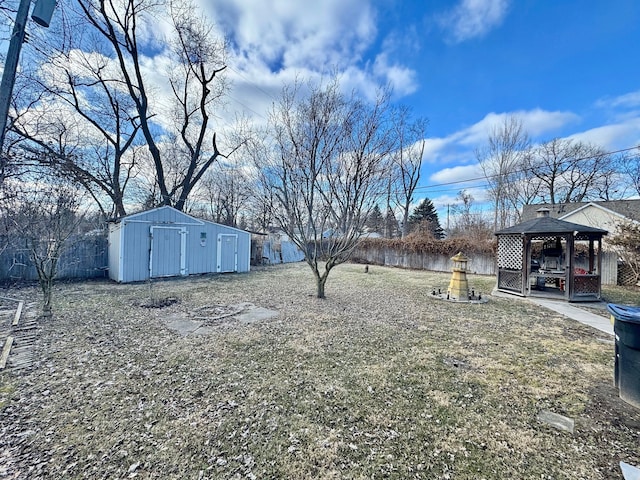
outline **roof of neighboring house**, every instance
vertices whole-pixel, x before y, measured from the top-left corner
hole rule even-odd
[[[496,232],[496,235],[513,234],[563,234],[575,232],[590,234],[598,234],[605,235],[609,232],[605,230],[593,227],[572,223],[547,216],[532,219],[502,230]]]
[[[536,217],[536,212],[541,208],[545,208],[549,209],[549,216],[552,218],[562,218],[575,211],[586,207],[590,205],[607,210],[633,220],[640,220],[640,199],[635,199],[631,200],[597,201],[587,202],[580,202],[551,204],[550,203],[523,205],[522,221],[525,222]]]

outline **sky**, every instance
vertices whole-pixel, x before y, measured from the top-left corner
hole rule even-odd
[[[414,116],[428,119],[426,146],[416,203],[428,196],[441,213],[456,201],[456,194],[465,187],[478,201],[484,196],[482,174],[474,152],[485,145],[490,131],[509,116],[517,116],[535,143],[562,137],[595,143],[610,152],[640,145],[640,64],[637,51],[640,44],[640,2],[636,0],[323,0],[312,2],[297,0],[193,0],[229,43],[228,72],[232,85],[227,104],[227,115],[243,114],[263,123],[284,84],[299,79],[320,79],[337,70],[344,91],[355,89],[372,98],[378,86],[389,84],[394,90],[393,101],[411,107]],[[149,25],[144,62],[151,77],[168,65],[167,43],[162,37],[170,22],[158,20],[156,25]]]
[[[559,2],[535,0],[411,0],[325,0],[318,2],[299,2],[291,0],[200,0],[201,5],[231,44],[230,68],[234,86],[230,103],[253,116],[266,111],[284,83],[298,76],[316,78],[337,67],[343,85],[371,94],[377,85],[389,83],[394,89],[394,101],[411,107],[415,116],[427,118],[429,122],[419,198],[430,197],[439,210],[454,202],[457,192],[466,187],[477,198],[482,198],[482,180],[462,181],[482,177],[474,152],[486,142],[490,129],[512,114],[518,117],[535,143],[561,137],[595,143],[610,151],[640,145],[640,64],[637,51],[640,44],[640,3],[636,0],[564,0]]]

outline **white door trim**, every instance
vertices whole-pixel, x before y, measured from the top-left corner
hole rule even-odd
[[[234,253],[234,267],[233,271],[236,272],[238,269],[238,234],[227,234],[219,233],[217,239],[217,265],[216,272],[221,273],[222,271],[221,264],[222,266],[222,238],[226,236],[230,237],[234,237],[235,240],[234,245],[235,246]]]

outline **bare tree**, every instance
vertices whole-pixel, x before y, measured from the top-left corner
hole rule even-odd
[[[92,54],[81,50],[78,42],[78,47],[52,55],[42,69],[30,79],[42,93],[37,102],[22,110],[22,114],[14,120],[12,128],[24,138],[29,140],[24,147],[37,154],[33,157],[72,179],[88,191],[104,215],[126,216],[125,201],[125,190],[136,170],[136,152],[137,136],[140,126],[132,100],[122,89],[122,80],[106,55],[98,53],[99,44],[94,44]]]
[[[630,152],[626,152],[619,156],[620,169],[622,173],[627,179],[632,188],[635,195],[640,195],[640,147],[634,151]]]
[[[233,162],[217,163],[210,171],[202,183],[199,196],[207,205],[207,214],[216,222],[234,227],[238,226],[241,212],[247,209],[249,200],[252,196],[251,181],[248,176],[243,170],[242,166]]]
[[[615,174],[612,158],[599,147],[567,139],[554,139],[538,146],[527,159],[528,161],[526,169],[532,177],[540,182],[540,190],[539,195],[546,202],[553,204],[558,203],[579,202],[590,199],[602,198],[608,196],[608,190],[611,186],[606,178]]]
[[[481,211],[476,208],[474,198],[467,190],[463,190],[458,193],[456,198],[458,202],[452,207],[453,215],[452,227],[449,233],[449,237],[463,237],[470,238],[474,240],[483,241],[493,237],[490,222],[486,220]]]
[[[489,194],[493,203],[494,214],[493,227],[495,231],[505,227],[519,215],[518,202],[522,180],[522,174],[530,145],[528,134],[524,131],[521,120],[511,116],[505,119],[503,123],[493,128],[489,135],[487,148],[476,150],[476,155],[489,186]]]
[[[48,172],[42,172],[36,176],[32,175],[22,181],[11,181],[11,195],[4,196],[0,207],[6,230],[14,243],[25,246],[36,269],[43,296],[43,317],[52,317],[52,307],[53,287],[58,271],[58,263],[61,256],[72,244],[71,240],[84,216],[80,211],[82,197],[78,195],[75,186]]]
[[[402,237],[406,237],[409,232],[409,217],[412,205],[415,201],[414,194],[420,179],[420,173],[424,151],[427,119],[410,120],[410,109],[404,106],[394,109],[391,116],[392,130],[396,143],[390,156],[392,164],[391,189],[395,205],[400,209],[402,229]]]
[[[310,84],[308,96],[303,96],[300,83],[284,88],[280,99],[274,107],[270,120],[273,129],[274,149],[269,164],[262,170],[275,199],[274,217],[280,226],[305,254],[305,260],[313,272],[316,282],[318,298],[324,298],[326,281],[332,269],[349,258],[363,232],[364,223],[374,207],[385,184],[385,163],[390,147],[388,131],[384,122],[388,106],[388,95],[383,91],[372,105],[365,104],[360,98],[346,96],[340,92],[338,81],[334,79],[325,86]]]
[[[107,42],[113,53],[111,58],[120,70],[123,87],[134,104],[140,130],[147,145],[153,165],[160,203],[183,209],[189,196],[205,173],[222,154],[219,149],[212,122],[214,109],[220,106],[220,101],[229,86],[224,79],[226,42],[212,36],[212,27],[199,15],[196,7],[189,2],[177,0],[169,3],[173,32],[172,44],[173,60],[169,82],[175,104],[173,125],[161,125],[154,115],[158,112],[153,107],[152,88],[143,68],[143,32],[150,26],[149,19],[163,11],[166,2],[159,0],[125,0],[116,4],[107,0],[78,0],[77,4],[85,18],[103,40]]]

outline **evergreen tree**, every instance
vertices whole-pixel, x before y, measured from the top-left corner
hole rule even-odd
[[[365,225],[369,232],[375,232],[382,233],[384,226],[384,219],[381,212],[380,207],[376,204],[372,210],[367,217]]]
[[[438,216],[434,206],[431,200],[426,197],[414,210],[408,220],[410,232],[423,232],[431,234],[434,238],[439,239],[444,238],[444,232],[439,222]]]
[[[386,215],[384,219],[385,229],[385,238],[395,238],[400,236],[400,229],[398,221],[392,209],[388,208]]]

